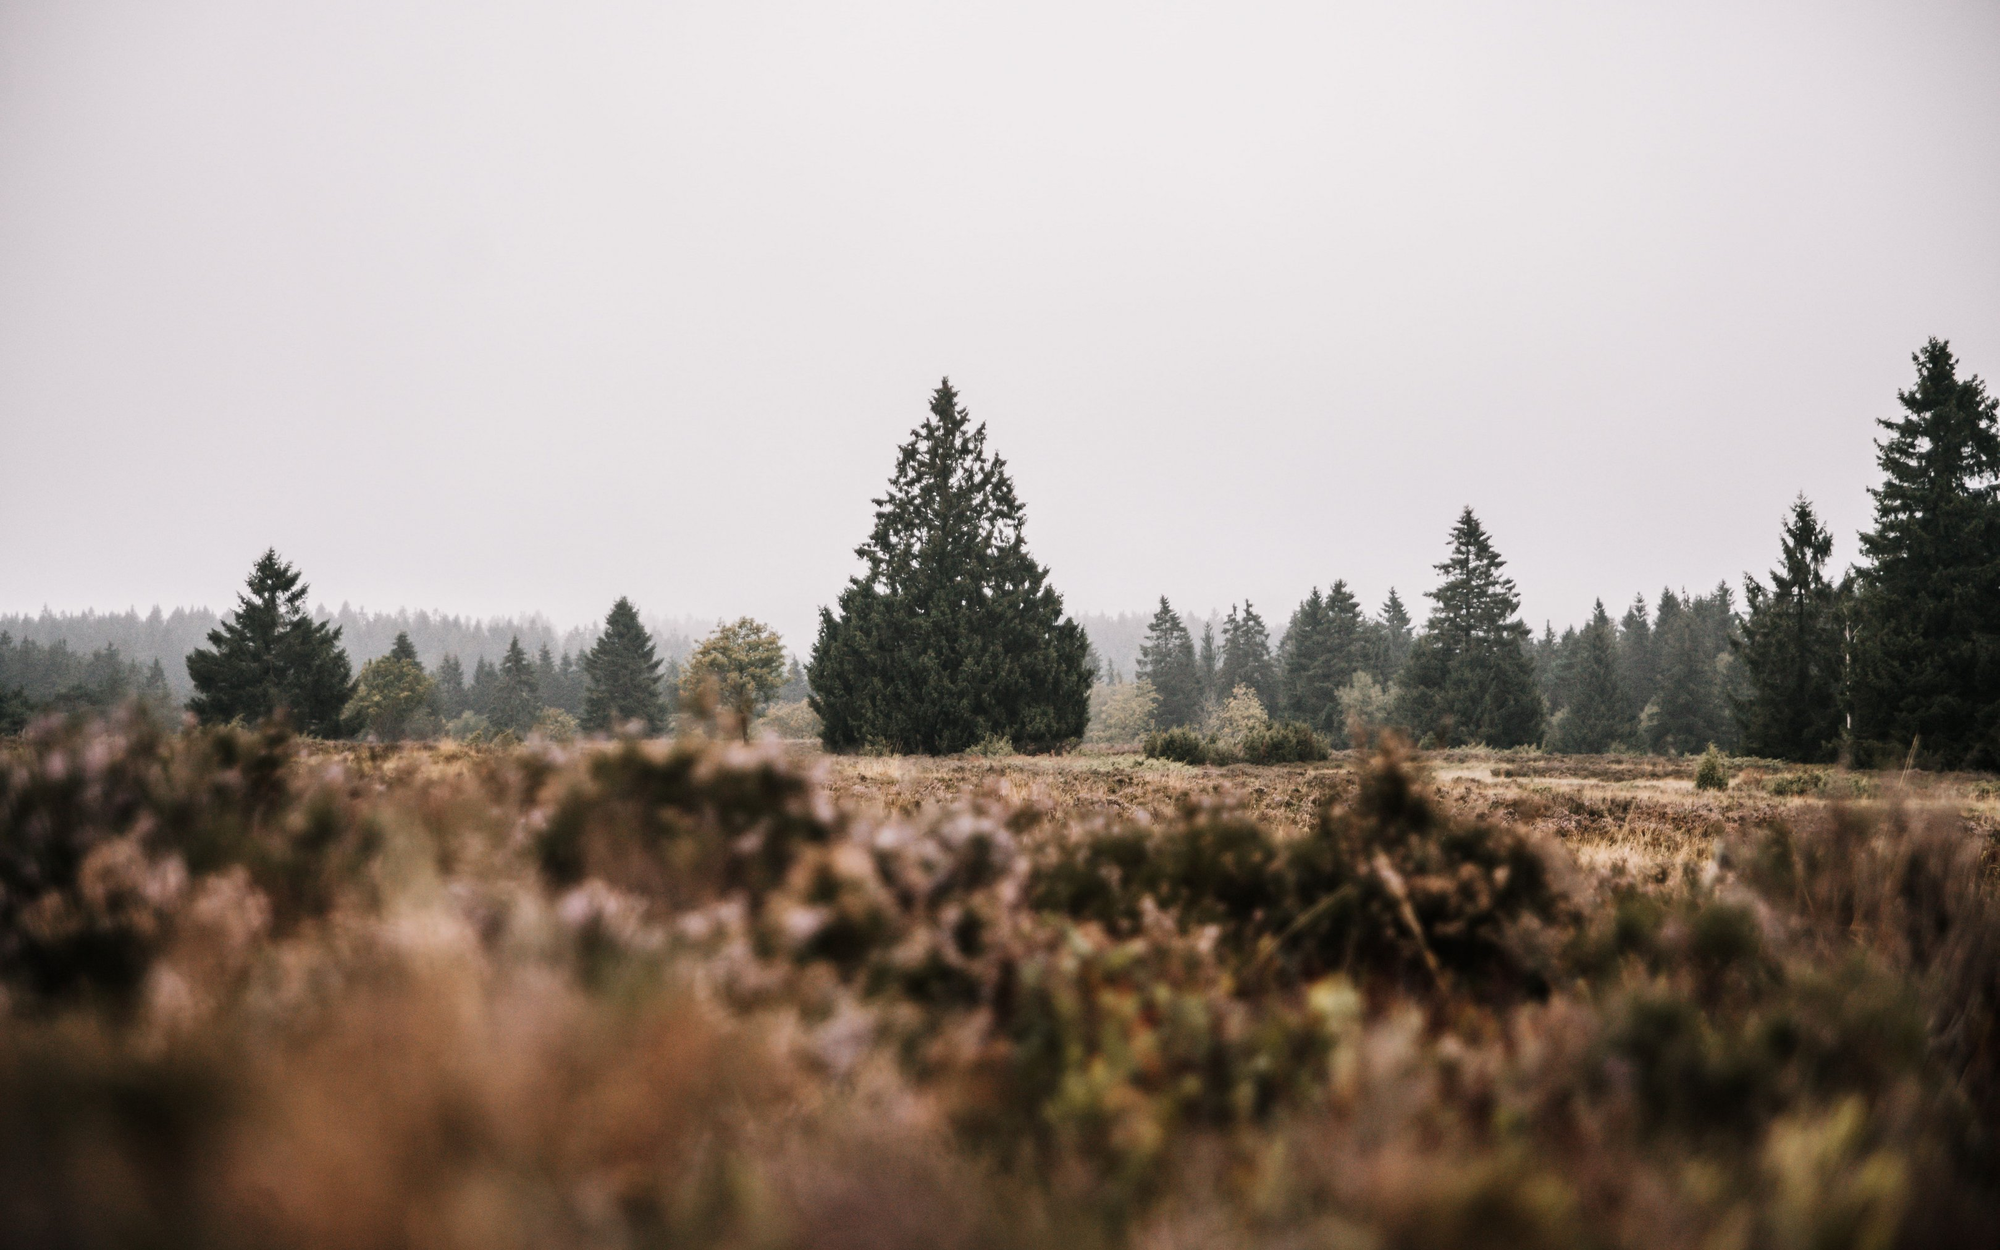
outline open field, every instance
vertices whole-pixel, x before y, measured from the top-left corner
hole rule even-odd
[[[2000,914],[1993,855],[2000,805],[1991,780],[1739,766],[1727,791],[1696,791],[1692,761],[1389,750],[1305,766],[1190,768],[1116,754],[948,759],[829,757],[799,746],[644,742],[506,749],[330,745],[228,730],[164,736],[138,721],[39,730],[0,749],[0,1225],[14,1244],[82,1246],[1782,1246],[1990,1245],[2000,1202]]]

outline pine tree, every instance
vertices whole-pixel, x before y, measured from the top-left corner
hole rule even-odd
[[[1737,651],[1746,672],[1747,695],[1732,701],[1742,731],[1744,749],[1750,754],[1809,762],[1833,760],[1843,732],[1843,670],[1842,589],[1826,581],[1824,570],[1832,550],[1832,536],[1820,523],[1811,505],[1802,494],[1795,502],[1781,533],[1780,567],[1772,570],[1769,589],[1749,574],[1743,581],[1748,611]]]
[[[1573,753],[1596,754],[1605,752],[1629,735],[1632,722],[1618,676],[1617,635],[1601,600],[1596,601],[1592,618],[1582,631],[1566,631],[1564,642],[1570,644],[1565,659],[1564,689],[1565,703],[1555,749]]]
[[[598,732],[618,729],[638,721],[648,733],[657,733],[666,724],[667,714],[662,694],[662,667],[651,638],[630,601],[621,596],[607,614],[604,631],[582,662],[588,684],[584,705],[583,727]]]
[[[1163,595],[1138,656],[1136,677],[1151,684],[1157,701],[1154,711],[1154,729],[1163,729],[1195,725],[1201,718],[1207,694],[1188,629]]]
[[[417,651],[407,632],[398,631],[387,657],[416,666],[420,672],[422,668]]]
[[[1251,603],[1244,601],[1240,615],[1233,606],[1224,623],[1220,662],[1216,676],[1216,689],[1232,694],[1240,687],[1248,687],[1267,710],[1276,705],[1278,680],[1266,625]]]
[[[1657,692],[1649,707],[1650,717],[1644,728],[1653,751],[1684,754],[1697,752],[1726,736],[1731,728],[1718,679],[1718,653],[1700,618],[1669,592],[1663,595],[1654,636],[1659,662]]]
[[[1627,701],[1627,715],[1636,723],[1654,696],[1658,669],[1650,610],[1642,594],[1637,594],[1619,623],[1618,651],[1620,683]]]
[[[1414,641],[1413,621],[1396,590],[1392,586],[1384,603],[1374,631],[1376,646],[1371,668],[1376,679],[1385,686],[1398,680],[1410,654]]]
[[[307,586],[298,572],[268,549],[253,567],[233,616],[207,635],[211,649],[196,649],[185,660],[196,692],[188,708],[206,724],[239,719],[255,723],[283,709],[300,732],[328,738],[341,736],[343,711],[353,692],[352,668],[339,643],[341,630],[313,620],[306,609]]]
[[[476,660],[473,675],[467,694],[467,709],[480,717],[490,720],[496,705],[499,681],[498,668],[482,656]]]
[[[498,680],[489,719],[495,731],[509,731],[525,736],[533,727],[542,709],[539,687],[534,666],[516,634],[511,640],[498,669]]]
[[[468,710],[468,696],[461,662],[455,654],[446,654],[440,662],[434,680],[433,707],[441,721],[450,721]]]
[[[1198,654],[1198,665],[1200,688],[1200,702],[1205,706],[1213,706],[1221,701],[1223,693],[1218,687],[1219,675],[1219,661],[1212,622],[1205,622]]]
[[[2000,498],[2000,428],[1996,428],[1996,403],[1977,376],[1960,379],[1949,345],[1933,337],[1914,357],[1916,386],[1897,395],[1905,415],[1877,422],[1890,436],[1876,445],[1884,482],[1873,490],[1875,527],[1861,536],[1852,687],[1855,735],[1863,751],[1878,758],[1901,758],[1914,749],[1919,758],[1940,766],[1990,768],[2000,765]]]
[[[560,679],[560,671],[549,646],[546,642],[540,645],[534,664],[537,687],[543,706],[551,705]]]
[[[1527,645],[1530,630],[1514,617],[1520,603],[1514,583],[1500,573],[1505,563],[1469,506],[1451,530],[1451,555],[1436,567],[1445,579],[1430,595],[1436,605],[1405,666],[1398,716],[1419,735],[1442,743],[1477,742],[1498,748],[1537,742],[1542,733],[1543,707]]]
[[[1343,581],[1336,581],[1324,597],[1315,587],[1291,617],[1282,648],[1282,712],[1286,718],[1304,722],[1335,743],[1346,741],[1345,712],[1341,705],[1341,693],[1364,666],[1364,623],[1359,604]]]
[[[1004,738],[1023,750],[1048,748],[1081,738],[1087,725],[1092,677],[1086,636],[1024,544],[1025,513],[1002,458],[987,453],[985,426],[975,426],[946,378],[934,393],[928,418],[902,447],[886,494],[877,500],[874,530],[857,552],[867,566],[840,595],[838,616],[826,609],[807,673],[826,746],[836,750],[880,744],[896,750],[936,754],[959,752],[987,738]]]

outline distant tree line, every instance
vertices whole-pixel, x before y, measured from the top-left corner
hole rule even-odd
[[[1913,358],[1918,376],[1876,447],[1883,476],[1859,565],[1836,579],[1827,570],[1833,541],[1803,496],[1785,517],[1769,582],[1746,575],[1741,610],[1729,586],[1637,597],[1615,622],[1600,599],[1584,625],[1533,637],[1493,540],[1469,506],[1455,521],[1420,630],[1396,591],[1370,616],[1343,580],[1308,592],[1277,635],[1248,600],[1196,636],[1163,595],[1137,647],[1132,681],[1097,652],[1025,545],[1025,512],[1005,467],[945,381],[899,455],[856,575],[822,619],[809,666],[789,665],[775,635],[749,619],[721,628],[675,664],[621,598],[588,648],[527,647],[516,632],[496,658],[446,651],[427,669],[409,629],[353,676],[338,621],[312,617],[297,573],[266,552],[235,612],[186,657],[191,709],[205,720],[250,719],[282,706],[310,733],[530,732],[537,728],[661,727],[678,703],[743,730],[772,702],[797,704],[830,749],[950,752],[976,747],[1055,748],[1091,732],[1110,736],[1281,721],[1337,745],[1353,723],[1401,727],[1431,745],[1543,746],[1548,750],[1690,752],[1710,746],[1793,760],[1909,761],[1944,767],[2000,767],[2000,418],[1980,379],[1961,376],[1948,345],[1933,338]],[[142,669],[108,642],[86,655],[0,631],[0,726],[16,725],[37,708],[97,708],[136,693],[160,705],[169,682],[157,661]],[[154,633],[188,624],[155,612],[142,625]],[[125,618],[86,616],[93,628]]]
[[[579,656],[594,643],[602,625],[560,628],[538,614],[480,619],[425,611],[369,612],[343,604],[336,610],[322,605],[313,609],[315,619],[341,629],[341,645],[355,667],[389,652],[397,635],[406,636],[430,664],[447,654],[458,656],[469,671],[481,658],[496,666],[515,637],[533,656],[545,647],[555,655]],[[194,693],[182,661],[221,622],[220,614],[206,608],[177,608],[167,612],[155,606],[150,612],[85,612],[0,615],[0,632],[8,632],[19,642],[35,641],[46,647],[65,642],[70,649],[87,654],[109,647],[145,668],[157,659],[177,704]],[[684,662],[706,627],[691,617],[652,617],[649,629],[661,659]]]
[[[478,658],[469,679],[459,657],[448,653],[427,669],[408,633],[397,633],[387,653],[370,660],[355,675],[341,643],[341,627],[313,617],[306,608],[308,588],[298,571],[269,550],[254,565],[236,607],[185,660],[195,693],[187,709],[205,723],[256,722],[281,713],[303,732],[327,738],[361,734],[383,739],[539,734],[565,740],[581,730],[659,732],[668,725],[675,704],[707,701],[713,717],[725,701],[731,727],[745,733],[752,718],[780,693],[804,694],[797,662],[788,675],[778,635],[748,617],[721,627],[693,651],[687,670],[661,657],[631,601],[621,598],[612,606],[594,643],[578,657],[553,655],[545,643],[532,658],[516,635],[496,664]]]
[[[1701,595],[1665,588],[1651,604],[1639,595],[1615,622],[1600,599],[1586,624],[1535,639],[1516,615],[1520,600],[1489,535],[1469,507],[1452,528],[1429,618],[1417,634],[1394,591],[1376,616],[1366,616],[1343,582],[1308,593],[1276,644],[1249,602],[1230,609],[1219,646],[1207,630],[1199,644],[1164,596],[1147,630],[1130,690],[1109,666],[1094,697],[1098,717],[1117,733],[1213,725],[1233,702],[1250,696],[1270,715],[1300,722],[1337,743],[1350,721],[1405,728],[1432,745],[1540,746],[1562,752],[1729,750],[1800,761],[1917,762],[1946,767],[2000,768],[2000,441],[1995,402],[1977,377],[1960,378],[1948,345],[1933,338],[1915,357],[1917,384],[1899,395],[1903,415],[1882,421],[1874,526],[1861,536],[1862,563],[1836,581],[1828,575],[1832,538],[1802,496],[1781,526],[1779,564],[1766,581],[1746,575],[1742,610],[1726,582]]]
[[[35,715],[103,712],[135,698],[152,714],[169,721],[178,714],[178,704],[158,659],[144,665],[125,657],[116,646],[106,645],[85,655],[72,651],[65,639],[45,645],[31,639],[17,640],[9,631],[0,629],[0,734],[19,732]]]

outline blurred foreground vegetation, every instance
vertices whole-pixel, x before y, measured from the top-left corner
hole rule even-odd
[[[1800,770],[1742,772],[1697,792],[1690,761],[1408,756],[1397,744],[1320,763],[1219,769],[1126,758],[836,759],[696,740],[501,747],[308,744],[273,726],[170,732],[130,714],[110,721],[46,721],[0,748],[0,1220],[12,1244],[79,1246],[1990,1246],[2000,1195],[2000,940],[1991,785]]]

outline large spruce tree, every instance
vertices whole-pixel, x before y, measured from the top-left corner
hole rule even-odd
[[[658,732],[667,722],[667,710],[661,694],[662,664],[634,605],[621,596],[607,614],[604,631],[582,661],[587,684],[584,702],[583,728],[598,731],[618,730],[637,721],[649,733]]]
[[[1504,748],[1540,741],[1544,708],[1527,644],[1531,631],[1515,616],[1520,603],[1514,583],[1501,572],[1505,565],[1471,508],[1466,507],[1450,533],[1450,556],[1436,567],[1445,579],[1429,596],[1436,605],[1404,668],[1397,717],[1416,734],[1444,745],[1469,741]]]
[[[900,751],[939,754],[961,751],[989,737],[1005,738],[1021,749],[1047,749],[1083,736],[1092,678],[1088,640],[1024,544],[1025,513],[1002,459],[987,452],[984,425],[975,426],[946,378],[934,393],[928,418],[902,447],[886,494],[877,500],[874,530],[857,552],[866,565],[841,594],[837,614],[825,608],[808,670],[812,706],[822,719],[822,741],[832,750],[877,745]]]
[[[1746,753],[1814,763],[1834,759],[1843,735],[1844,676],[1843,588],[1827,581],[1824,568],[1832,550],[1832,535],[1820,523],[1810,503],[1801,495],[1794,503],[1781,533],[1780,567],[1772,570],[1769,588],[1748,574],[1743,578],[1748,612],[1736,650],[1746,671],[1747,694],[1733,701]]]
[[[1855,735],[1865,754],[1898,759],[1914,748],[1919,758],[1945,767],[2000,767],[2000,501],[2000,429],[1996,429],[1996,404],[1978,377],[1958,378],[1956,361],[1946,343],[1933,337],[1913,358],[1918,377],[1913,388],[1898,395],[1905,415],[1877,422],[1890,436],[1876,445],[1884,482],[1874,490],[1875,527],[1862,535],[1852,685]]]
[[[282,709],[301,733],[330,738],[343,735],[343,711],[355,691],[350,663],[339,643],[341,629],[313,620],[305,607],[309,588],[297,571],[268,549],[254,565],[233,615],[208,634],[209,649],[196,649],[185,658],[195,693],[187,705],[202,722],[259,721]]]
[[[1204,673],[1204,665],[1197,660],[1192,638],[1182,618],[1173,610],[1167,598],[1162,596],[1139,653],[1135,676],[1150,683],[1157,699],[1153,716],[1154,728],[1163,729],[1197,724],[1212,690],[1213,677]]]

